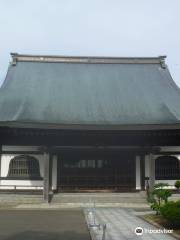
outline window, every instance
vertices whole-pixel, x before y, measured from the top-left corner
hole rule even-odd
[[[15,156],[10,162],[9,167],[8,177],[11,178],[23,178],[34,179],[41,178],[40,176],[39,163],[37,159],[35,157],[26,155]]]
[[[105,159],[106,160],[98,159],[67,159],[63,161],[63,168],[109,168],[111,165],[110,161]]]
[[[85,159],[87,160],[82,159],[78,160],[80,159],[76,159],[70,160],[72,159],[68,159],[64,161],[63,167],[66,168],[95,168],[95,162],[96,164],[95,160],[89,160]]]
[[[180,177],[180,163],[179,159],[173,156],[160,156],[162,157],[158,157],[155,162],[155,169],[156,179],[159,180],[163,180],[170,179],[168,180],[179,179]]]

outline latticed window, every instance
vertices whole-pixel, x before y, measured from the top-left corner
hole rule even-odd
[[[9,168],[8,177],[17,178],[39,178],[40,176],[39,162],[38,161],[35,157],[27,155],[21,155],[13,158],[10,162]]]
[[[160,156],[162,157],[158,157],[155,162],[155,167],[156,179],[163,180],[163,179],[166,180],[180,179],[180,163],[179,159],[173,156]]]
[[[63,163],[63,168],[108,168],[106,167],[110,168],[111,166],[110,160],[104,159],[106,160],[98,159],[66,159]]]

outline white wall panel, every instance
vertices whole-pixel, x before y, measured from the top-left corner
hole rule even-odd
[[[57,189],[57,156],[53,156],[53,161],[52,176],[52,189],[55,190]]]
[[[140,190],[141,188],[141,178],[140,163],[140,156],[136,156],[136,190]]]
[[[11,180],[1,179],[0,182],[0,188],[13,188],[15,185],[20,188],[24,188],[25,185],[26,186],[30,186],[34,189],[38,188],[36,187],[41,187],[42,189],[43,184],[43,180]],[[18,153],[20,154],[2,154],[1,157],[1,177],[7,177],[9,169],[9,165],[11,160],[12,159],[17,156],[22,154]],[[41,177],[43,177],[44,173],[44,166],[43,155],[35,154],[29,154],[27,155],[34,156],[39,161],[40,173]],[[9,185],[13,187],[6,187],[2,185]],[[27,189],[31,189],[28,187],[27,187]],[[24,186],[23,187],[19,187],[22,186]]]

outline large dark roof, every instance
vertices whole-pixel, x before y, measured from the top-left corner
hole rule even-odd
[[[180,129],[180,90],[173,81],[171,77],[168,69],[164,62],[164,57],[150,58],[111,58],[87,57],[38,56],[13,54],[13,60],[10,66],[5,80],[0,90],[0,126],[41,127],[70,128],[77,127],[94,127],[121,128],[129,126],[167,126],[173,125]]]

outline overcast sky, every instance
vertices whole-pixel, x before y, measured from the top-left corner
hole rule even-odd
[[[83,0],[0,0],[0,82],[2,82],[5,76],[10,59],[10,52],[14,52],[32,54],[71,55],[120,56],[152,56],[167,55],[167,60],[172,76],[180,87],[180,0]]]

